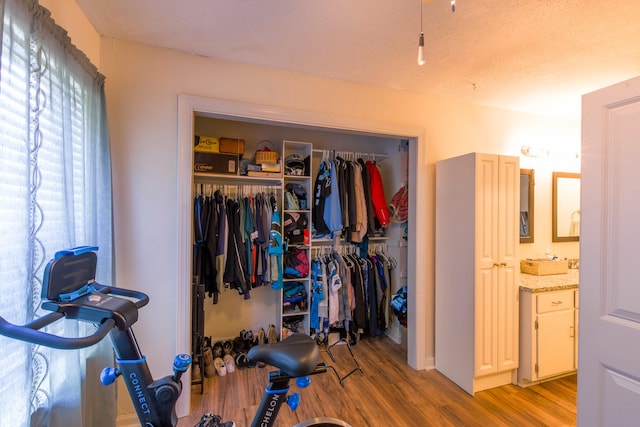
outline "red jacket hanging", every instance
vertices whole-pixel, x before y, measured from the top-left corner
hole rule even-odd
[[[390,217],[384,192],[384,189],[380,172],[376,164],[369,160],[365,162],[369,175],[371,200],[374,207],[375,214],[380,224],[383,228],[387,228],[390,221]]]

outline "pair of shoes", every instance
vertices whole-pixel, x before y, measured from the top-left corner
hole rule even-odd
[[[206,347],[203,354],[204,363],[205,377],[210,378],[216,375],[216,369],[214,365],[214,359],[211,347]]]
[[[227,373],[227,369],[223,360],[223,359],[218,357],[214,359],[214,362],[215,370],[219,376],[225,376]]]
[[[276,327],[272,324],[268,327],[267,334],[267,341],[270,345],[277,342],[277,334]]]

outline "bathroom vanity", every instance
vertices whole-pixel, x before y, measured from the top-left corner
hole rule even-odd
[[[518,372],[518,385],[526,386],[573,373],[577,370],[578,320],[579,301],[578,296],[579,270],[570,268],[566,274],[539,276],[520,273],[520,360]]]

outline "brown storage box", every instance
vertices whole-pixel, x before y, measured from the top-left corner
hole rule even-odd
[[[539,275],[568,274],[568,260],[558,260],[554,261],[541,259],[539,260],[521,260],[520,267],[521,265],[521,272],[526,274]]]
[[[213,153],[203,152],[194,152],[194,172],[203,172],[221,174],[238,175],[238,155],[234,154]]]
[[[244,154],[245,146],[245,142],[243,139],[229,138],[225,137],[221,137],[219,140],[219,149],[220,153],[234,154],[242,156]]]

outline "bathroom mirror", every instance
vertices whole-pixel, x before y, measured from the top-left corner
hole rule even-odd
[[[534,238],[534,169],[520,169],[520,243],[534,243]]]
[[[579,240],[580,224],[580,174],[576,173],[560,172],[553,172],[552,207],[552,242],[567,242]]]

